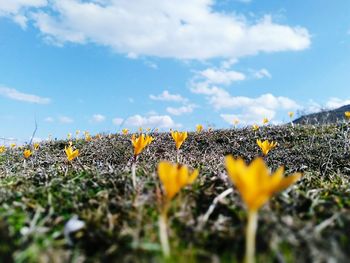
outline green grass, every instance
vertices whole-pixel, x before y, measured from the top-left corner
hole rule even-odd
[[[198,179],[193,186],[185,188],[173,202],[169,215],[172,258],[165,260],[161,254],[158,236],[158,205],[160,184],[155,172],[157,163],[161,160],[175,160],[174,142],[168,134],[154,134],[155,140],[140,157],[137,168],[138,190],[132,188],[130,165],[132,150],[129,137],[117,135],[90,142],[78,141],[73,144],[82,151],[80,158],[71,165],[66,162],[63,149],[67,142],[58,141],[42,144],[40,150],[24,165],[21,150],[11,150],[0,156],[0,262],[210,262],[241,262],[244,251],[244,236],[246,217],[244,206],[236,190],[224,200],[218,204],[206,223],[201,226],[200,219],[205,214],[215,197],[232,186],[225,173],[224,156],[230,154],[243,157],[248,161],[261,154],[255,142],[257,138],[275,140],[280,144],[265,160],[273,170],[284,164],[287,174],[300,170],[304,175],[300,181],[289,189],[277,195],[260,210],[257,238],[257,262],[323,262],[333,259],[339,262],[346,262],[350,257],[350,165],[349,126],[341,124],[329,126],[298,126],[294,128],[288,126],[266,127],[255,133],[249,129],[223,130],[198,134],[190,134],[188,140],[182,145],[181,158],[182,162],[201,171]],[[65,223],[75,215],[85,222],[85,228],[71,235],[72,246],[63,234]]]

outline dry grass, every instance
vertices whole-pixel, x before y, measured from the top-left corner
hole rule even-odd
[[[173,204],[170,216],[170,240],[174,256],[167,262],[224,262],[241,261],[244,249],[244,231],[246,215],[243,205],[236,190],[218,203],[207,221],[201,221],[215,197],[232,186],[227,178],[223,163],[224,155],[242,156],[248,161],[261,154],[255,142],[257,138],[277,141],[280,145],[271,152],[266,160],[272,169],[284,164],[288,173],[301,170],[305,175],[297,184],[274,198],[261,210],[257,240],[258,262],[332,262],[347,262],[350,258],[350,147],[349,143],[350,127],[344,124],[328,126],[298,126],[294,128],[288,126],[266,127],[255,133],[250,129],[224,130],[189,135],[181,149],[181,162],[201,170],[200,176],[193,186],[182,191]],[[164,262],[160,249],[157,232],[158,203],[160,187],[155,168],[159,160],[176,160],[175,147],[170,134],[153,134],[155,140],[140,157],[137,168],[138,188],[135,192],[132,186],[130,169],[132,150],[129,136],[114,135],[90,142],[79,140],[73,143],[81,152],[79,160],[68,165],[64,153],[65,141],[57,141],[43,144],[30,160],[24,163],[21,150],[10,150],[0,157],[0,262]],[[70,246],[63,234],[64,224],[76,214],[87,226],[81,231],[70,236],[73,242]]]

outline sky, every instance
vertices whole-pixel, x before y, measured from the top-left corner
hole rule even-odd
[[[197,123],[206,127],[231,128],[235,119],[242,126],[260,124],[266,116],[274,125],[289,121],[288,112],[292,111],[299,115],[338,107],[350,103],[349,85],[350,81],[350,0],[344,0],[265,0],[100,0],[0,0],[0,138],[14,138],[21,142],[28,141],[37,122],[38,129],[35,135],[36,139],[46,139],[50,133],[54,137],[63,138],[70,132],[80,131],[115,133],[124,128],[135,130],[141,127],[147,128],[194,130]]]

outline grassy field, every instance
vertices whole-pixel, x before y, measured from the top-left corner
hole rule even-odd
[[[329,126],[287,126],[265,127],[254,133],[251,128],[197,133],[191,133],[181,148],[180,162],[200,170],[200,175],[193,185],[182,190],[173,203],[169,214],[170,240],[173,256],[168,260],[163,259],[159,244],[158,231],[159,198],[161,187],[155,170],[160,160],[175,161],[176,153],[174,142],[168,133],[153,133],[155,140],[140,156],[137,168],[138,186],[136,190],[132,187],[131,172],[132,147],[129,136],[117,135],[107,136],[88,142],[81,140],[73,141],[73,145],[81,152],[80,157],[69,165],[64,152],[67,141],[44,142],[31,158],[24,163],[22,149],[11,149],[0,155],[0,262],[241,262],[244,252],[244,237],[246,214],[244,206],[236,189],[228,196],[219,202],[207,220],[203,219],[214,199],[232,185],[226,174],[224,163],[225,155],[241,156],[248,162],[261,155],[255,139],[266,139],[278,141],[278,147],[269,154],[266,160],[272,170],[284,164],[287,174],[297,171],[303,172],[303,178],[285,191],[275,196],[260,211],[257,238],[257,262],[350,262],[350,126],[345,124]],[[80,231],[64,235],[65,223],[75,215],[86,224]]]

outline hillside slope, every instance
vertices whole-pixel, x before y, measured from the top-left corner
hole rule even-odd
[[[350,187],[350,126],[341,124],[329,126],[289,126],[265,127],[256,132],[248,129],[214,131],[197,134],[191,133],[183,145],[180,154],[181,162],[200,169],[200,175],[194,185],[183,190],[173,203],[170,213],[170,241],[173,251],[173,258],[166,262],[230,262],[242,259],[244,248],[244,236],[246,217],[244,206],[236,190],[223,201],[218,203],[206,223],[201,220],[215,198],[221,193],[232,186],[226,175],[223,156],[230,154],[243,157],[247,162],[262,154],[255,143],[258,138],[278,141],[278,147],[265,159],[272,170],[284,164],[287,174],[297,171],[304,172],[302,179],[288,190],[274,197],[260,212],[257,240],[258,262],[346,262],[350,257]],[[137,170],[138,190],[133,189],[130,173],[130,161],[132,154],[130,136],[115,135],[87,142],[80,140],[72,142],[81,152],[79,159],[70,164],[66,160],[64,149],[66,141],[44,143],[30,160],[24,163],[21,149],[9,150],[0,156],[0,259],[9,262],[164,262],[159,245],[157,222],[160,185],[155,170],[159,160],[175,160],[176,153],[174,143],[168,133],[153,134],[155,140],[140,157]],[[86,224],[85,229],[71,236],[70,244],[64,234],[65,223],[75,215]]]

